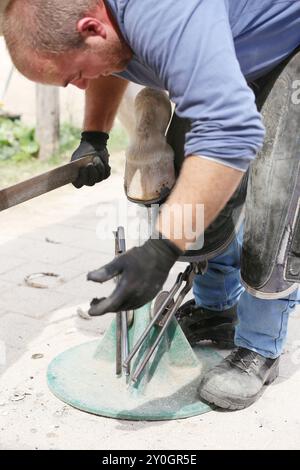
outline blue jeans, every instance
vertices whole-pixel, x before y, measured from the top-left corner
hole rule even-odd
[[[196,303],[208,309],[220,311],[229,308],[238,303],[238,316],[239,322],[236,328],[235,339],[236,346],[243,347],[257,352],[265,357],[276,358],[282,353],[287,333],[289,314],[296,305],[298,296],[297,291],[287,297],[277,300],[261,300],[250,295],[242,286],[240,280],[240,260],[243,230],[241,229],[235,240],[231,244],[226,251],[209,262],[207,274],[195,278],[193,289]]]

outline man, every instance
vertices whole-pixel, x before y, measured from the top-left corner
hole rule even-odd
[[[255,97],[247,82],[264,93],[257,93],[257,99],[264,102],[270,93],[260,80],[266,76],[278,92],[279,64],[298,70],[299,54],[294,61],[290,56],[300,44],[300,1],[260,0],[192,0],[188,2],[165,0],[158,2],[154,0],[65,0],[12,0],[5,14],[3,26],[7,45],[16,66],[25,76],[35,81],[61,86],[72,84],[86,90],[86,108],[82,141],[73,158],[77,158],[91,151],[99,156],[99,164],[85,168],[76,186],[91,185],[108,177],[110,172],[106,145],[110,129],[128,80],[168,91],[177,108],[175,118],[188,123],[185,134],[185,158],[176,186],[162,209],[156,228],[156,236],[99,270],[89,273],[90,280],[101,283],[120,275],[117,287],[110,297],[93,303],[90,310],[91,316],[139,307],[154,298],[167,278],[170,269],[191,241],[184,236],[178,241],[174,229],[179,223],[175,213],[170,221],[171,232],[167,234],[162,222],[169,206],[190,204],[193,208],[190,224],[195,225],[196,207],[200,202],[205,208],[205,227],[208,233],[215,224],[221,228],[219,214],[231,213],[232,202],[245,184],[245,174],[263,144],[264,130],[255,102]],[[276,268],[278,241],[271,239],[277,254],[268,252],[269,237],[282,233],[281,212],[260,210],[256,216],[266,224],[266,238],[248,221],[255,218],[255,197],[250,197],[245,229],[244,264],[244,277],[249,284],[249,292],[243,290],[239,280],[241,231],[235,240],[228,240],[210,261],[206,275],[197,279],[194,288],[196,303],[185,308],[196,329],[198,320],[204,321],[210,339],[219,340],[213,325],[229,326],[228,340],[233,330],[237,301],[239,322],[235,335],[236,349],[221,364],[206,375],[198,388],[202,399],[227,409],[241,409],[255,402],[264,385],[272,382],[278,375],[279,359],[286,334],[288,317],[296,298],[297,274],[286,289],[282,279],[273,285],[269,296],[264,290],[266,282],[261,282],[264,264],[248,269],[247,245],[259,238],[258,252],[272,261],[271,272],[266,276],[269,280],[273,271],[279,274]],[[251,284],[251,275],[257,271],[259,280]],[[266,215],[276,213],[276,226]],[[291,134],[289,142],[295,144],[297,135]],[[267,198],[258,198],[258,202],[267,205]],[[283,194],[278,186],[272,194]],[[273,137],[272,146],[277,145],[278,139]],[[286,175],[286,163],[280,173]],[[299,178],[294,170],[290,178]],[[271,168],[267,161],[262,168]],[[290,180],[287,187],[295,187]],[[256,197],[256,189],[250,178]]]

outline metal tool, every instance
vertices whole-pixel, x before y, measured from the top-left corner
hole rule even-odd
[[[196,274],[203,274],[207,268],[207,263],[190,263],[184,272],[179,274],[176,281],[169,294],[153,316],[152,320],[123,363],[123,367],[126,368],[130,367],[131,362],[142,346],[147,338],[150,334],[153,327],[161,325],[161,330],[159,334],[144,358],[132,375],[131,380],[135,383],[138,381],[141,375],[160,343],[174,316],[186,296],[192,288],[194,278]],[[184,282],[185,284],[181,291],[179,291]],[[178,292],[179,294],[175,301],[175,297]]]
[[[94,155],[89,155],[39,175],[6,188],[0,190],[0,211],[3,211],[9,208],[17,205],[44,194],[68,184],[74,182],[78,177],[80,168],[85,166],[94,162],[97,157]]]
[[[122,361],[128,356],[129,352],[128,327],[128,313],[125,311],[121,311],[116,314],[116,375],[122,375]],[[122,254],[126,252],[125,232],[123,227],[119,227],[115,233],[114,231],[115,239],[115,252],[116,256],[120,256]],[[130,371],[130,365],[124,366],[125,375],[129,377]]]

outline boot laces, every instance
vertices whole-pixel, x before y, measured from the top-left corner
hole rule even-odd
[[[238,349],[234,349],[227,359],[232,365],[239,368],[245,372],[250,374],[250,371],[253,367],[258,365],[257,353],[253,351],[245,349],[246,348],[236,348]]]

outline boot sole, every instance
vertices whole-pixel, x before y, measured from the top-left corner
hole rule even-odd
[[[231,341],[226,342],[221,340],[222,341],[211,340],[214,346],[218,347],[217,348],[226,350],[230,349],[234,349],[236,347],[234,343],[235,342],[229,342]]]
[[[187,339],[192,347],[199,345],[200,345],[201,342],[206,341],[210,341],[213,345],[215,347],[219,349],[229,350],[234,348],[236,347],[233,341],[218,340],[211,338],[203,338],[195,340],[190,340],[188,337]]]
[[[272,371],[259,392],[254,396],[248,399],[243,400],[239,399],[234,399],[238,401],[231,401],[229,397],[227,399],[221,398],[217,396],[212,393],[205,390],[200,390],[199,392],[200,398],[206,402],[210,405],[213,405],[219,408],[225,409],[233,411],[237,410],[241,410],[250,406],[257,401],[257,400],[262,394],[264,390],[267,386],[271,384],[275,381],[279,374],[279,364],[273,371]]]
[[[221,349],[233,349],[235,346],[233,339],[228,338],[228,333],[232,333],[233,338],[234,336],[234,329],[232,328],[227,329],[222,326],[219,330],[215,329],[213,331],[208,329],[206,331],[202,331],[202,334],[194,334],[193,336],[189,336],[185,333],[187,339],[192,346],[196,346],[198,344],[203,341],[210,341],[217,347]]]

